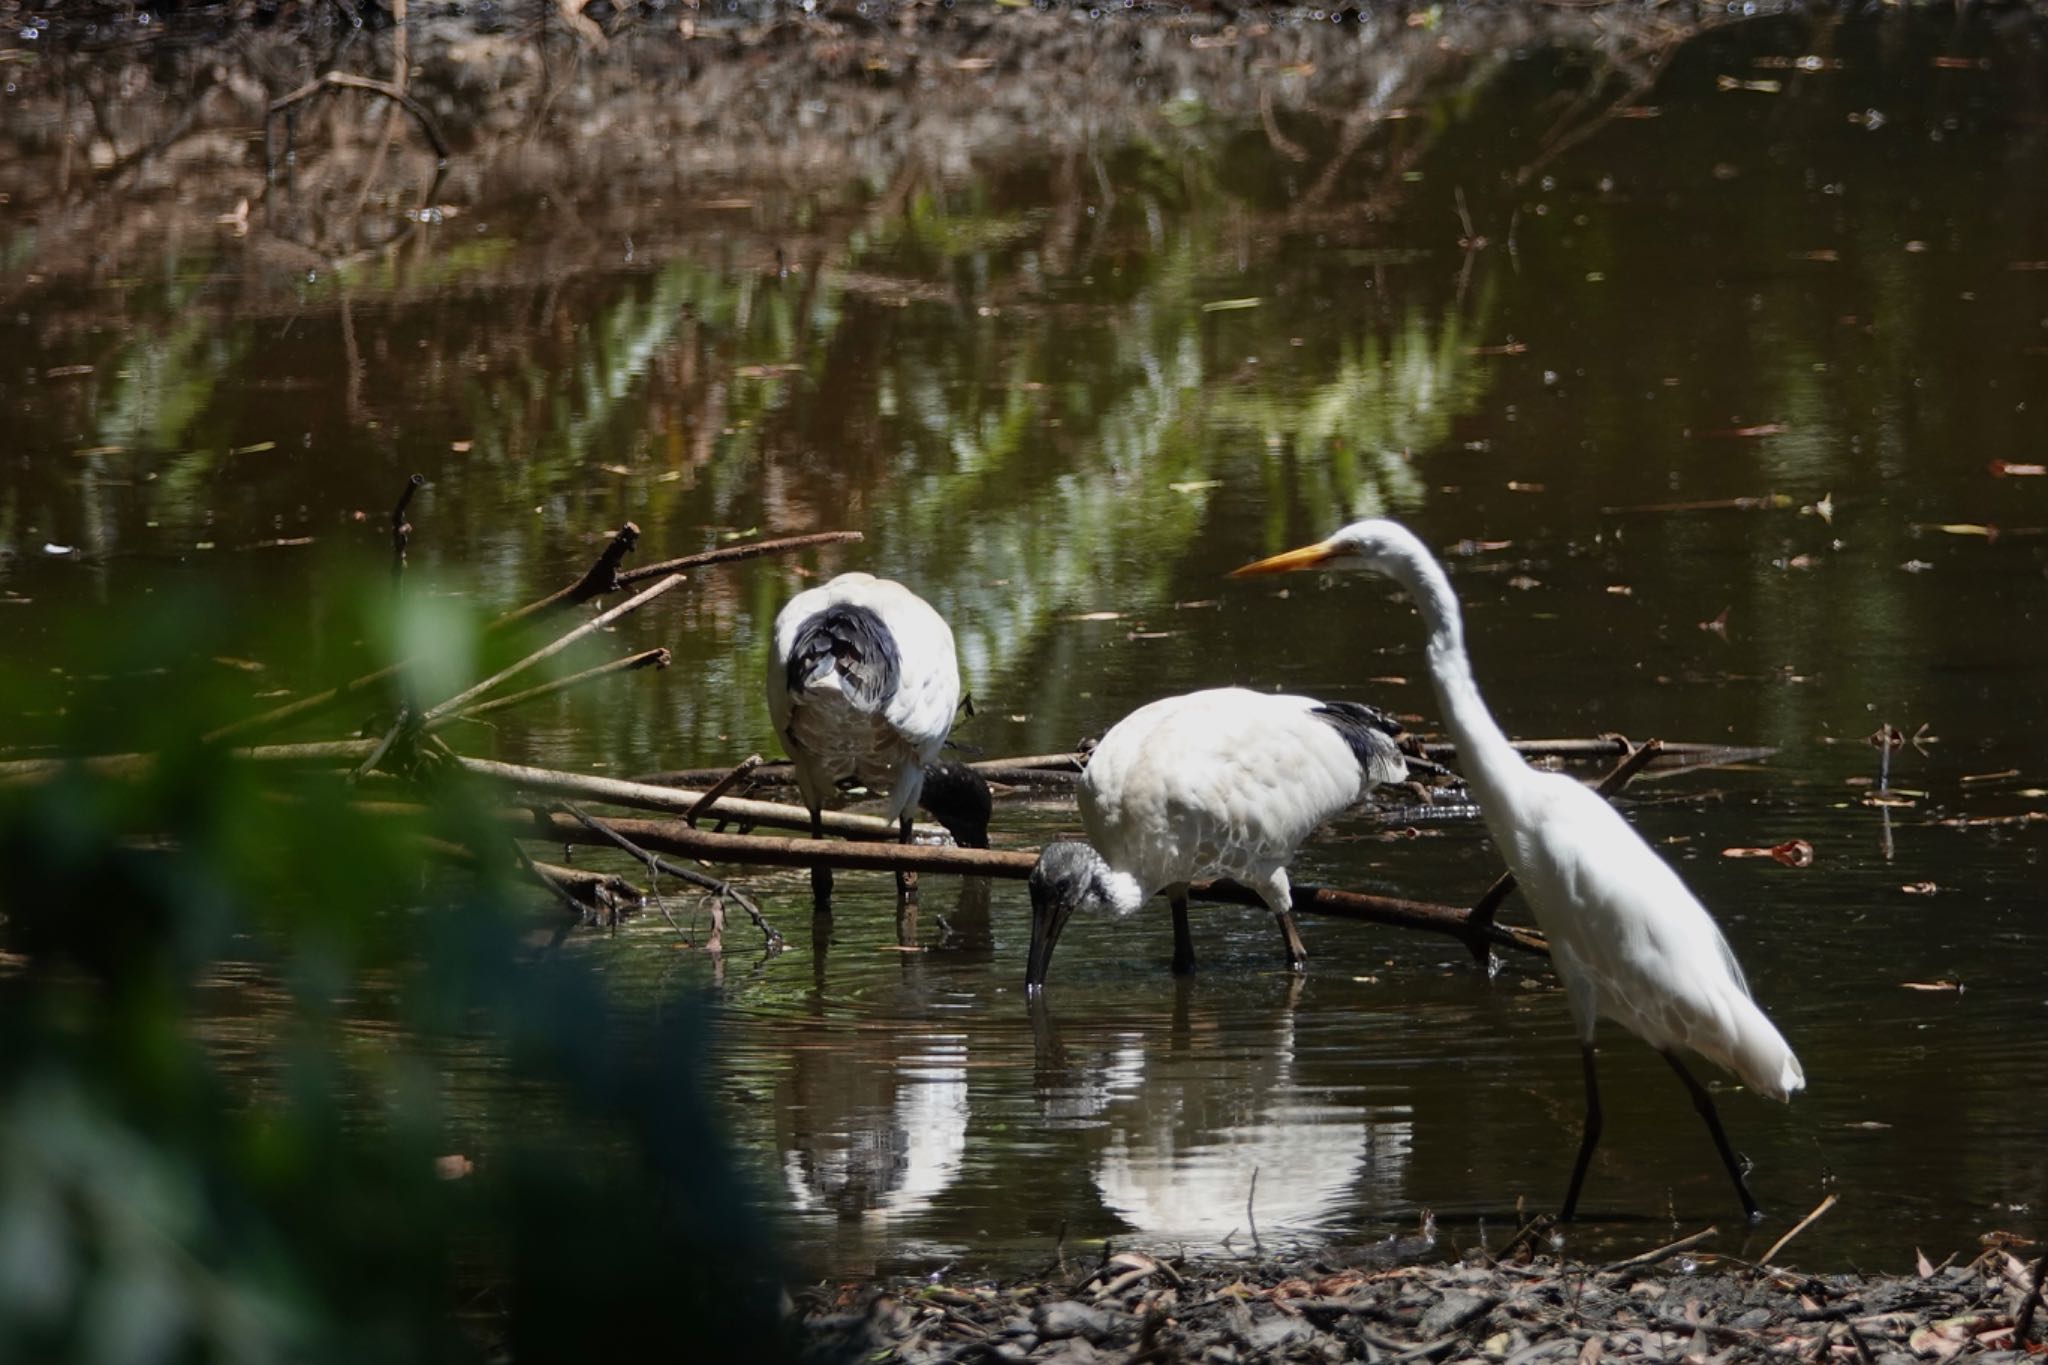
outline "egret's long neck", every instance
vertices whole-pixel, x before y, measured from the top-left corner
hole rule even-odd
[[[1457,745],[1458,766],[1484,807],[1505,801],[1516,777],[1529,771],[1484,704],[1473,677],[1463,635],[1461,611],[1444,570],[1420,545],[1394,565],[1394,577],[1408,590],[1429,631],[1426,658],[1448,729]]]

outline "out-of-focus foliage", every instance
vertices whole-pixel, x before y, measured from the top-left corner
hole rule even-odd
[[[194,736],[222,711],[205,666],[222,612],[190,603],[72,642],[67,681],[14,669],[0,678],[0,714],[69,712],[76,748],[162,752],[147,778],[119,783],[72,771],[55,780],[0,788],[0,1230],[0,1360],[131,1365],[173,1361],[454,1361],[506,1353],[513,1359],[774,1359],[785,1354],[773,1261],[713,1127],[698,1071],[707,1024],[689,1002],[670,1002],[657,1018],[621,1006],[575,954],[538,951],[530,892],[491,874],[511,857],[456,789],[440,794],[435,834],[489,852],[476,875],[424,868],[417,829],[357,811],[337,781],[304,779],[288,790],[200,749]]]

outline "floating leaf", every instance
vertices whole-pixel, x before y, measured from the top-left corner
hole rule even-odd
[[[1791,867],[1806,867],[1812,864],[1815,856],[1813,847],[1809,842],[1802,839],[1795,839],[1772,847],[1769,851],[1771,857],[1783,865]]]
[[[1788,867],[1806,867],[1812,864],[1815,856],[1813,846],[1803,839],[1794,839],[1777,845],[1765,847],[1747,846],[1736,846],[1722,849],[1722,856],[1732,858],[1770,858]]]

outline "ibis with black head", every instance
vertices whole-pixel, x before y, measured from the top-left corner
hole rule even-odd
[[[1175,940],[1173,971],[1186,975],[1196,968],[1186,906],[1190,882],[1206,876],[1227,876],[1254,890],[1276,917],[1290,969],[1304,971],[1307,955],[1292,914],[1288,863],[1316,827],[1360,801],[1374,786],[1405,781],[1409,767],[1396,741],[1402,727],[1385,713],[1365,705],[1223,687],[1165,698],[1135,710],[1107,732],[1089,755],[1078,788],[1079,811],[1089,842],[1057,841],[1044,848],[1030,878],[1033,915],[1026,985],[1034,993],[1043,987],[1054,947],[1077,909],[1126,916],[1163,890],[1172,906]]]

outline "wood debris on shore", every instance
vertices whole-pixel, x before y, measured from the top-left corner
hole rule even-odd
[[[1347,1257],[1333,1250],[1303,1258],[1158,1258],[1133,1249],[1106,1255],[1094,1269],[1014,1281],[970,1278],[865,1280],[814,1289],[798,1307],[808,1358],[902,1365],[1032,1361],[1069,1365],[1142,1365],[1147,1362],[1491,1361],[1519,1365],[1558,1360],[1590,1365],[1604,1359],[1710,1362],[1774,1359],[1892,1365],[1953,1359],[2013,1363],[2043,1353],[2028,1303],[2038,1304],[2041,1261],[2024,1262],[2002,1238],[1966,1264],[1918,1262],[1916,1272],[1900,1275],[1810,1275],[1692,1250],[1715,1230],[1604,1266],[1545,1256],[1517,1262],[1474,1251],[1453,1263],[1387,1264],[1387,1257],[1420,1254],[1432,1245],[1425,1237],[1396,1239]]]

